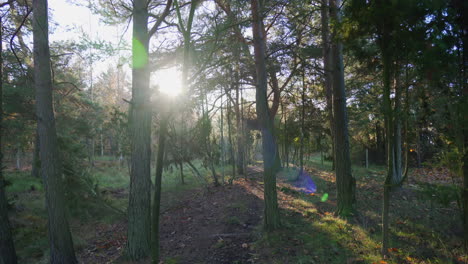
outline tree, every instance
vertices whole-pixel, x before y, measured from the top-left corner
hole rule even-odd
[[[328,116],[329,130],[332,146],[331,150],[332,164],[332,169],[336,168],[335,167],[335,152],[334,148],[335,144],[334,136],[335,130],[334,132],[333,103],[332,73],[332,63],[331,59],[332,59],[330,38],[329,17],[330,9],[329,0],[322,0],[321,13],[322,35],[323,62],[324,72],[324,82],[326,97],[326,108]]]
[[[149,80],[149,73],[147,64],[149,39],[148,32],[148,12],[147,1],[143,0],[137,0],[133,2],[133,31],[132,54],[133,61],[132,78],[132,98],[130,126],[131,136],[131,174],[128,213],[128,234],[127,253],[129,258],[133,260],[138,260],[147,257],[150,253],[151,244],[150,233],[150,218],[151,212],[150,203],[150,188],[151,184],[150,177],[151,139],[150,135],[151,131],[151,118]]]
[[[351,163],[349,151],[348,119],[347,115],[346,102],[343,59],[342,50],[342,45],[335,30],[333,36],[334,37],[331,47],[332,60],[331,58],[333,81],[333,113],[334,126],[335,166],[335,170],[337,190],[337,209],[336,213],[341,216],[347,216],[353,213],[355,200],[355,186],[356,184],[351,172]],[[341,0],[330,0],[331,14],[332,17],[338,24],[341,19],[339,8],[341,5]]]
[[[59,158],[52,95],[52,83],[50,63],[50,56],[48,36],[48,17],[47,0],[33,0],[33,7],[34,11],[33,28],[34,62],[34,82],[36,93],[36,103],[40,149],[41,171],[45,188],[48,217],[49,242],[50,246],[50,263],[77,263],[73,246],[73,243],[66,214],[66,207],[65,203],[62,179],[62,169]]]
[[[161,196],[162,174],[164,163],[165,144],[167,131],[168,121],[168,113],[161,113],[161,117],[160,126],[158,146],[157,158],[155,178],[155,188],[153,201],[152,220],[152,235],[151,239],[152,243],[152,262],[155,264],[159,263],[160,254],[159,241],[159,224],[160,204]]]
[[[2,142],[3,122],[3,58],[2,53],[3,49],[2,40],[3,34],[2,30],[3,28],[2,19],[0,16],[0,263],[5,264],[13,264],[17,263],[17,259],[14,244],[9,220],[8,215],[8,203],[6,194],[5,190],[6,184],[3,174],[3,146]],[[4,5],[6,3],[1,3],[0,7]]]
[[[132,54],[133,63],[132,66],[132,95],[130,125],[132,150],[131,157],[131,176],[129,197],[128,218],[128,233],[127,254],[130,259],[135,260],[139,260],[149,256],[151,247],[151,234],[150,230],[151,226],[151,183],[150,176],[151,154],[151,111],[149,82],[150,76],[148,61],[149,47],[149,43],[151,36],[155,34],[163,20],[168,14],[173,0],[168,0],[164,10],[150,30],[148,30],[148,20],[149,16],[148,7],[148,1],[144,0],[135,0],[133,3],[133,31]]]
[[[266,34],[263,22],[263,1],[259,0],[251,0],[252,26],[255,64],[256,74],[256,106],[257,116],[262,136],[262,142],[264,189],[265,212],[264,216],[265,230],[272,231],[280,227],[280,219],[277,199],[276,184],[276,174],[277,170],[274,166],[280,162],[279,160],[273,122],[270,116],[267,99],[267,74],[265,57],[266,55]]]

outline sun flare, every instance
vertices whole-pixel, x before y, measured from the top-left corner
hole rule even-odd
[[[159,86],[159,91],[171,97],[175,97],[179,95],[182,91],[182,75],[180,71],[175,67],[171,67],[166,69],[160,70],[155,73],[154,79],[154,83]]]

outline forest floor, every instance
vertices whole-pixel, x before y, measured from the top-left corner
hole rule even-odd
[[[240,176],[231,184],[214,187],[201,184],[192,176],[186,174],[186,185],[179,184],[177,174],[164,176],[161,222],[161,245],[162,263],[380,263],[468,263],[468,256],[462,252],[462,232],[453,183],[457,183],[446,169],[428,168],[412,170],[408,181],[404,187],[394,193],[391,201],[390,226],[391,234],[389,256],[383,260],[380,256],[380,217],[385,169],[379,166],[369,168],[353,167],[353,174],[357,180],[357,214],[346,220],[335,217],[333,213],[336,206],[334,176],[329,163],[322,164],[315,156],[307,162],[306,171],[315,183],[317,190],[312,194],[303,191],[296,180],[298,169],[292,168],[283,170],[278,176],[278,197],[283,228],[267,235],[262,231],[263,207],[263,181],[260,166],[250,166],[246,177]],[[46,217],[40,180],[32,178],[25,172],[9,172],[6,178],[13,183],[6,189],[14,203],[12,218],[17,250],[22,263],[47,263]],[[119,260],[125,248],[126,236],[126,216],[108,207],[86,210],[74,209],[71,213],[71,226],[78,257],[81,263],[126,263]],[[128,172],[118,168],[111,162],[97,163],[96,175],[99,179],[101,196],[114,208],[125,211],[128,200]]]

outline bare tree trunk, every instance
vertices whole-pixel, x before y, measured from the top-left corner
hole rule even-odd
[[[342,54],[342,45],[336,38],[332,44],[331,48],[332,52],[333,72],[333,100],[335,140],[335,168],[337,191],[337,209],[336,213],[341,216],[347,216],[352,214],[354,210],[355,198],[355,187],[356,183],[351,171],[351,163],[349,151],[348,121],[346,105],[343,59]],[[341,5],[341,0],[330,0],[332,14],[332,18],[337,21],[341,21],[339,8]]]
[[[66,209],[62,177],[62,168],[59,159],[55,121],[53,109],[52,90],[52,84],[48,35],[48,19],[47,0],[33,0],[33,7],[34,12],[33,25],[34,63],[34,75],[36,95],[36,104],[40,145],[41,172],[45,188],[48,217],[48,222],[50,253],[50,263],[77,263],[73,246],[73,243],[66,214]]]
[[[149,40],[148,31],[148,9],[147,0],[133,0],[133,50],[132,54],[133,60],[132,78],[131,133],[132,144],[131,161],[131,175],[129,196],[128,217],[128,228],[127,255],[132,260],[139,260],[150,256],[151,240],[151,185],[150,174],[151,152],[151,120],[149,79],[148,62],[148,44]]]
[[[274,130],[274,125],[269,112],[267,98],[267,75],[265,58],[266,54],[266,35],[263,20],[263,8],[260,0],[251,0],[252,21],[252,25],[257,84],[256,85],[256,104],[257,116],[260,126],[262,134],[262,140],[264,176],[264,190],[265,212],[264,216],[265,228],[268,232],[280,228],[280,219],[277,199],[276,184],[276,170],[275,166],[279,161],[278,152]]]
[[[2,142],[3,130],[3,58],[2,54],[3,48],[2,43],[3,35],[2,29],[3,25],[2,21],[2,17],[0,17],[0,263],[7,264],[17,264],[17,258],[12,235],[11,228],[8,216],[8,205],[7,198],[5,190],[6,184],[3,173],[3,146]]]

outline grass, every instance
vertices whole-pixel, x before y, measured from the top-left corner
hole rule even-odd
[[[41,179],[32,177],[28,171],[13,171],[4,173],[6,180],[10,183],[6,189],[9,201],[15,208],[11,214],[16,249],[21,263],[47,263],[48,259],[47,218],[47,213],[45,209],[45,198]],[[102,202],[97,202],[89,197],[83,197],[79,203],[70,204],[68,208],[71,216],[70,221],[75,248],[79,250],[88,245],[87,241],[93,234],[84,233],[80,230],[91,230],[96,222],[111,224],[124,219],[124,215],[118,213],[110,207],[126,212],[128,204],[128,189],[130,179],[127,166],[122,167],[111,157],[96,157],[96,166],[88,172],[93,181],[97,185]],[[200,188],[206,184],[191,173],[188,166],[184,166],[185,184],[180,183],[179,170],[163,171],[163,194],[166,204],[170,204],[181,194],[195,188]],[[211,172],[202,167],[200,161],[195,161],[194,164],[203,176]],[[81,207],[82,202],[87,204],[86,208]],[[207,182],[210,184],[211,180],[207,175]],[[218,166],[216,172],[221,173]],[[154,180],[154,173],[151,178]]]
[[[384,260],[380,257],[381,237],[381,214],[383,186],[386,170],[384,166],[373,165],[368,168],[357,166],[352,166],[353,174],[357,182],[357,215],[348,219],[341,219],[334,216],[336,205],[336,193],[333,172],[330,171],[331,164],[328,160],[322,164],[318,155],[306,161],[305,166],[317,186],[317,193],[312,196],[299,191],[290,185],[297,175],[298,170],[292,167],[283,171],[279,176],[278,194],[280,201],[283,228],[270,234],[259,233],[259,239],[255,244],[261,258],[261,263],[426,263],[466,263],[468,256],[462,251],[461,234],[454,235],[453,231],[460,228],[460,221],[453,198],[454,189],[450,187],[433,186],[428,187],[423,184],[405,184],[401,191],[394,193],[391,203],[390,226],[390,257]],[[322,202],[322,198],[325,194],[329,194],[329,198]]]
[[[320,156],[313,156],[304,163],[317,186],[317,193],[311,196],[297,190],[289,184],[296,179],[298,170],[293,167],[284,170],[279,176],[278,191],[283,227],[279,230],[269,234],[262,233],[260,225],[256,233],[258,239],[253,246],[261,263],[382,263],[380,258],[382,187],[386,169],[382,166],[372,166],[368,168],[353,166],[353,173],[357,182],[357,216],[346,220],[338,218],[333,215],[336,204],[336,195],[334,177],[329,160],[321,163]],[[404,186],[404,190],[395,194],[392,199],[390,221],[390,233],[391,257],[384,261],[388,263],[462,263],[468,259],[466,254],[461,251],[460,221],[456,206],[452,200],[453,188],[415,183]],[[48,255],[46,216],[42,184],[40,179],[31,177],[28,172],[7,172],[6,179],[11,183],[7,188],[8,197],[15,207],[11,214],[16,246],[21,263],[47,263]],[[120,168],[117,163],[103,158],[90,173],[97,184],[101,195],[108,204],[122,211],[127,211],[129,177],[127,167]],[[211,170],[204,168],[200,160],[193,163],[206,179],[202,181],[192,173],[188,166],[184,166],[185,184],[180,184],[179,169],[164,171],[162,188],[165,205],[173,203],[181,196],[212,183]],[[126,218],[103,205],[97,204],[95,208],[87,213],[81,208],[69,207],[74,218],[71,222],[75,245],[78,249],[87,246],[91,234],[80,230],[92,230],[95,223],[115,223]],[[249,207],[240,201],[234,201],[226,207],[234,211],[245,212]],[[223,218],[227,225],[238,225],[242,222],[237,216]],[[225,166],[226,183],[230,176],[231,166]],[[223,247],[225,242],[221,241],[213,247]],[[216,172],[220,175],[223,168],[216,166]],[[257,182],[261,187],[263,183],[260,178]],[[323,200],[326,193],[329,197]]]
[[[42,190],[43,186],[42,184],[42,180],[39,178],[32,177],[30,171],[14,171],[5,173],[5,179],[10,183],[5,190],[9,193],[16,193],[25,192],[32,189]]]

